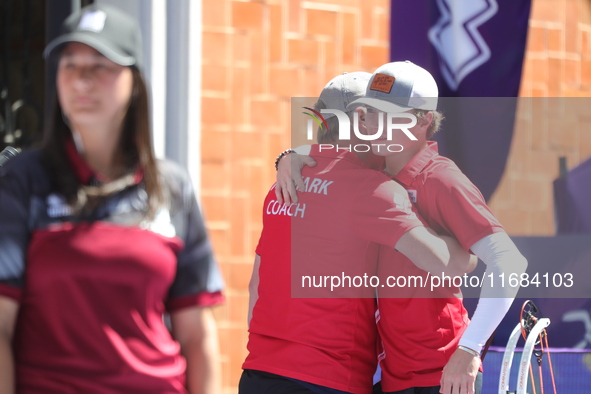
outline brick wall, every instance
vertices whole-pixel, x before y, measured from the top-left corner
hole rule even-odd
[[[224,393],[235,393],[243,361],[246,355],[247,286],[251,271],[255,248],[261,229],[262,202],[274,179],[273,161],[278,153],[290,146],[290,97],[295,96],[317,96],[324,85],[334,76],[345,71],[373,71],[388,60],[389,0],[255,1],[203,0],[203,11],[202,172],[201,196],[208,227],[227,285],[227,303],[216,310],[221,345]]]
[[[201,194],[208,227],[227,285],[227,303],[216,310],[221,345],[224,393],[235,393],[246,351],[247,286],[251,271],[254,249],[260,233],[262,201],[274,178],[273,162],[277,153],[290,146],[289,123],[289,101],[291,96],[316,96],[327,81],[342,71],[371,71],[388,61],[389,0],[263,0],[259,1],[203,0],[203,33],[202,150],[203,160]],[[572,99],[556,106],[556,100],[542,97],[577,97],[591,95],[591,4],[586,0],[534,0],[520,96],[536,98],[521,101],[514,139],[504,178],[489,204],[511,235],[550,235],[554,232],[551,183],[558,175],[558,158],[566,155],[569,169],[591,156],[591,118],[581,99]],[[537,115],[549,111],[567,123],[540,122]]]
[[[555,234],[552,181],[559,176],[559,157],[566,157],[569,170],[591,157],[591,117],[589,113],[591,90],[591,2],[584,0],[533,0],[527,44],[516,124],[510,155],[504,176],[490,203],[492,209],[511,235],[547,236]]]

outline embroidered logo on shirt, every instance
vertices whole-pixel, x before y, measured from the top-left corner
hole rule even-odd
[[[417,202],[417,190],[408,189],[407,191],[412,202],[415,203]]]
[[[98,33],[103,30],[106,19],[106,13],[100,10],[95,10],[87,12],[83,15],[78,26],[78,30],[83,30],[92,31]]]
[[[72,215],[72,209],[67,203],[64,197],[54,194],[48,195],[46,200],[47,204],[47,213],[50,218],[66,217]]]
[[[410,219],[418,219],[416,215],[412,210],[412,205],[409,199],[404,196],[397,193],[395,193],[394,196],[393,200],[395,204],[397,209],[407,214],[407,218]]]

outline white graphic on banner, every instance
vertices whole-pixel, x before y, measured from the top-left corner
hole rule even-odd
[[[585,333],[583,337],[573,348],[578,349],[582,349],[587,348],[588,344],[591,343],[591,317],[589,311],[583,310],[573,310],[563,314],[562,321],[567,322],[578,322],[583,323],[585,329]]]
[[[450,89],[456,90],[464,78],[484,63],[490,58],[490,49],[478,31],[478,27],[482,25],[496,14],[498,10],[497,0],[436,0],[441,16],[435,25],[429,29],[428,36],[431,43],[436,49],[440,57],[440,65],[443,76]]]

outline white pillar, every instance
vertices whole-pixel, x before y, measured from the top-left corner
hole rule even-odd
[[[166,96],[167,92],[166,85],[166,0],[95,0],[96,3],[110,4],[129,14],[139,22],[143,41],[143,73],[151,93],[151,116],[154,148],[158,158],[165,158],[165,146]]]
[[[200,186],[201,156],[200,151],[201,143],[200,116],[201,78],[201,35],[202,31],[201,8],[201,0],[168,0],[167,5],[167,83],[168,93],[166,105],[167,112],[166,125],[167,130],[166,139],[166,156],[187,167],[198,195]]]
[[[201,156],[201,68],[202,0],[94,0],[98,3],[107,3],[117,7],[139,20],[143,38],[144,62],[144,73],[152,93],[152,111],[153,139],[157,157],[161,158],[165,157],[179,163],[188,169],[198,195],[200,186]]]
[[[187,164],[196,191],[198,202],[200,199],[201,173],[201,87],[202,65],[202,0],[191,0],[189,12],[190,18],[189,40],[190,40],[189,56],[188,105],[188,139],[187,143],[188,155],[188,160]]]

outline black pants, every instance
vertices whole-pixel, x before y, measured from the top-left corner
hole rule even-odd
[[[244,370],[239,383],[239,394],[276,394],[280,393],[291,394],[314,394],[312,391],[295,382],[280,376],[260,371]]]
[[[383,392],[379,383],[373,387],[374,389],[373,394],[439,394],[440,386],[425,387],[421,387],[411,388],[399,391],[391,392]],[[475,383],[475,394],[480,394],[482,389],[482,373],[478,372]]]

